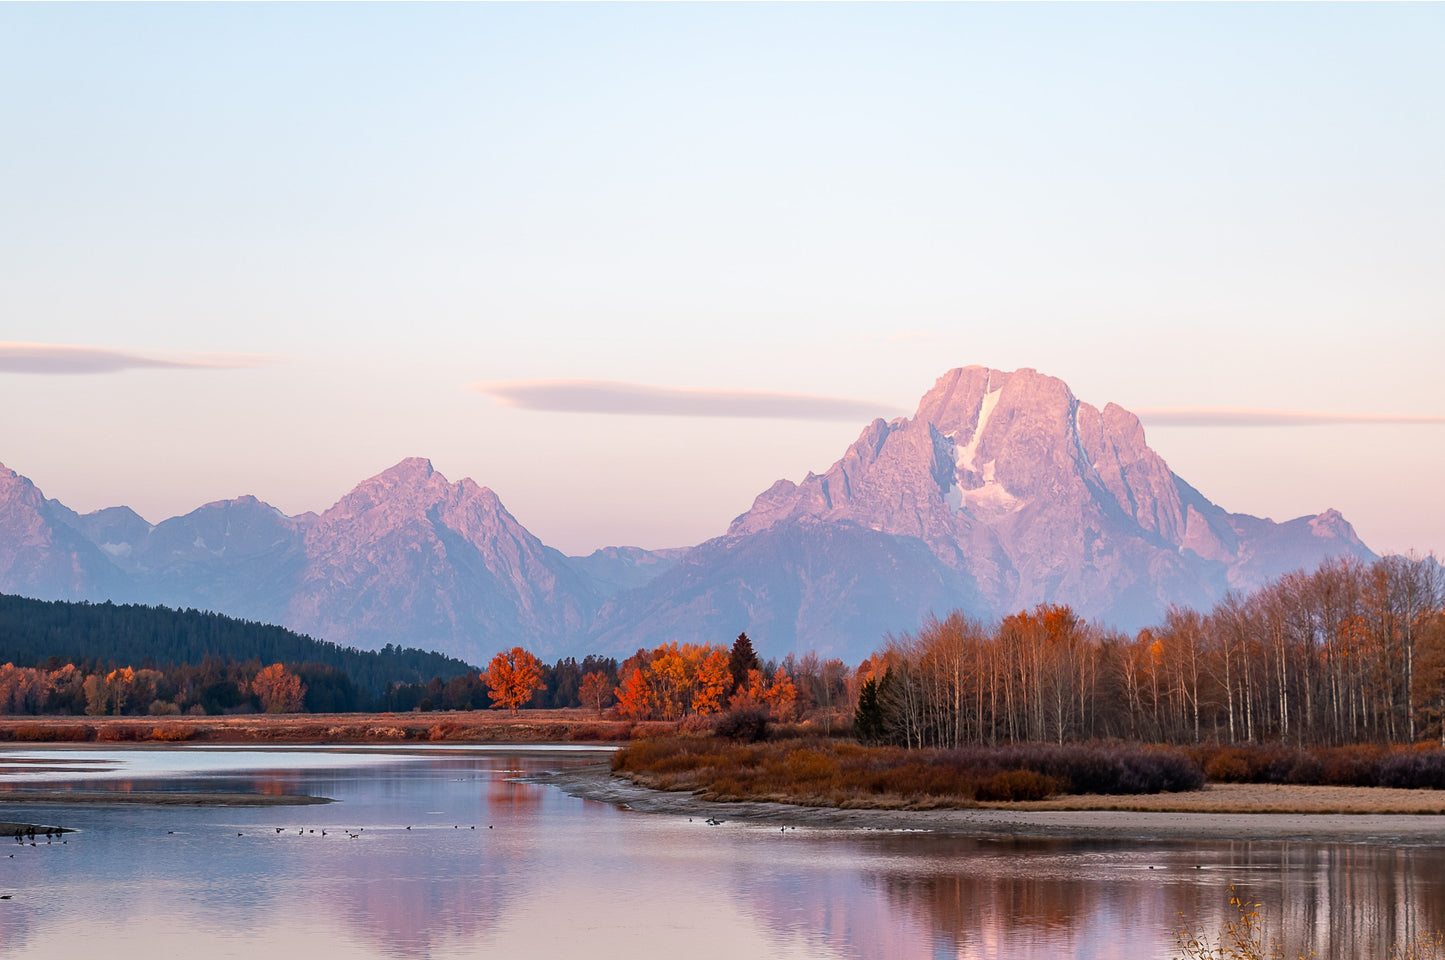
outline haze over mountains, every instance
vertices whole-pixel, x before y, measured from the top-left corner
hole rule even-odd
[[[409,459],[363,482],[324,513],[289,517],[253,496],[218,501],[153,526],[124,506],[78,515],[14,472],[0,468],[0,591],[48,599],[110,599],[206,609],[279,624],[332,641],[373,649],[389,642],[430,648],[479,662],[504,645],[521,643],[549,656],[598,652],[624,654],[668,640],[725,642],[745,628],[769,656],[804,647],[855,661],[875,649],[884,633],[913,630],[923,615],[960,608],[987,619],[1044,601],[1068,603],[1085,616],[1129,629],[1157,621],[1171,603],[1198,606],[1332,556],[1375,557],[1335,510],[1282,523],[1225,512],[1180,478],[1148,447],[1138,418],[1112,403],[1101,410],[1077,400],[1062,381],[1025,368],[1011,373],[969,366],[947,372],[923,398],[914,417],[872,422],[826,473],[774,484],[721,536],[689,549],[655,551],[613,546],[581,558],[567,557],[527,532],[490,490],[467,479],[450,483],[425,459]]]

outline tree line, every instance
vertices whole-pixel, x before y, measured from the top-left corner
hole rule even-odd
[[[1293,572],[1254,592],[1229,594],[1209,612],[1173,608],[1161,624],[1129,636],[1088,624],[1065,606],[1043,605],[987,625],[958,613],[928,622],[917,632],[892,638],[854,674],[859,697],[854,719],[861,737],[913,746],[1042,741],[1059,743],[1106,738],[1177,743],[1275,743],[1310,746],[1438,740],[1445,745],[1445,584],[1437,561],[1395,555],[1367,565],[1351,559],[1330,560],[1312,572]]]
[[[625,719],[677,721],[749,712],[777,721],[811,719],[828,730],[851,728],[860,739],[910,747],[1113,739],[1178,743],[1273,743],[1312,746],[1445,740],[1445,580],[1435,559],[1388,556],[1368,565],[1346,558],[1287,575],[1254,592],[1229,594],[1210,611],[1172,609],[1159,625],[1128,635],[1086,622],[1067,607],[1046,604],[986,624],[960,613],[928,621],[916,632],[886,637],[880,649],[857,667],[810,653],[763,661],[744,633],[729,645],[668,643],[619,660],[592,655],[545,663],[521,646],[500,652],[484,671],[440,654],[394,647],[371,653],[336,646],[273,627],[191,610],[97,604],[50,603],[0,595],[0,681],[0,711],[8,713],[168,713],[408,711],[585,707]]]
[[[437,676],[445,680],[475,671],[467,662],[439,653],[389,644],[378,651],[364,651],[314,639],[284,628],[197,610],[126,604],[50,601],[0,594],[0,660],[26,667],[56,667],[69,662],[90,672],[105,664],[148,668],[199,665],[211,661],[311,664],[341,671],[364,693],[379,694],[390,685],[424,683]]]

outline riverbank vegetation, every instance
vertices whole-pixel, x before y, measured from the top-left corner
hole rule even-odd
[[[1276,746],[1202,747],[1124,743],[976,745],[952,748],[863,745],[850,738],[820,737],[808,725],[767,726],[735,734],[749,715],[724,714],[709,731],[657,724],[635,729],[632,740],[613,757],[612,772],[649,788],[693,792],[715,801],[768,800],[806,805],[916,809],[989,803],[1033,803],[1063,796],[1121,797],[1195,791],[1212,784],[1268,788],[1220,790],[1213,802],[1149,804],[1151,809],[1239,812],[1270,809],[1280,812],[1381,812],[1380,803],[1359,792],[1361,787],[1396,791],[1445,790],[1445,750],[1430,747],[1282,749]],[[1394,797],[1391,810],[1440,813],[1445,803]],[[1127,808],[1131,805],[1102,800],[1088,804],[1091,809]]]
[[[809,737],[740,744],[720,737],[670,736],[636,739],[614,757],[613,770],[644,786],[667,790],[688,790],[712,800],[772,800],[805,805],[927,808],[937,806],[967,806],[979,803],[1041,800],[1060,793],[1113,795],[1198,790],[1205,780],[1197,764],[1181,750],[1133,745],[1015,745],[1010,747],[912,750]]]

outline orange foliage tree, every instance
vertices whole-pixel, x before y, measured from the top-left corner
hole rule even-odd
[[[710,645],[680,644],[673,643],[660,646],[651,651],[641,650],[619,667],[620,684],[615,691],[618,701],[618,713],[627,718],[675,720],[690,714],[706,715],[721,710],[731,680],[727,649]]]
[[[745,684],[736,691],[729,705],[734,709],[765,709],[773,720],[784,721],[794,719],[798,695],[796,686],[788,674],[779,668],[770,680],[761,669],[750,669],[747,673]]]
[[[260,670],[252,681],[252,689],[261,702],[262,708],[268,713],[289,713],[300,712],[304,707],[304,700],[306,689],[299,676],[290,672],[280,663],[275,663]]]
[[[599,715],[612,698],[611,685],[606,674],[602,671],[591,671],[583,677],[579,687],[579,699],[583,705],[591,708]]]
[[[500,652],[493,657],[486,671],[480,674],[481,680],[487,684],[494,708],[505,708],[513,713],[530,701],[536,691],[543,688],[544,666],[537,657],[522,647],[518,646],[508,651]]]

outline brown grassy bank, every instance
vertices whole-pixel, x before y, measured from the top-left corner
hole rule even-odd
[[[978,808],[1005,806],[1010,809],[1242,813],[1445,814],[1445,753],[1432,744],[1300,749],[1272,745],[1175,747],[1119,743],[1065,745],[1032,744],[940,750],[912,750],[803,736],[795,728],[788,737],[745,745],[719,736],[675,735],[636,739],[614,758],[613,770],[641,786],[670,791],[692,791],[702,798],[730,802],[761,800],[813,806],[882,809]]]
[[[0,743],[134,743],[287,744],[443,744],[614,743],[628,740],[636,732],[673,729],[671,724],[645,724],[597,718],[592,712],[580,709],[526,710],[514,716],[505,712],[477,711],[448,713],[247,715],[191,717],[0,717]]]
[[[1074,746],[1028,745],[950,750],[909,750],[818,738],[740,744],[718,737],[676,735],[636,739],[613,758],[613,771],[653,790],[690,791],[704,799],[723,801],[758,800],[844,808],[906,809],[961,808],[1001,802],[1040,801],[1061,794],[1132,795],[1200,789],[1205,780],[1197,765],[1182,751],[1146,746]]]

